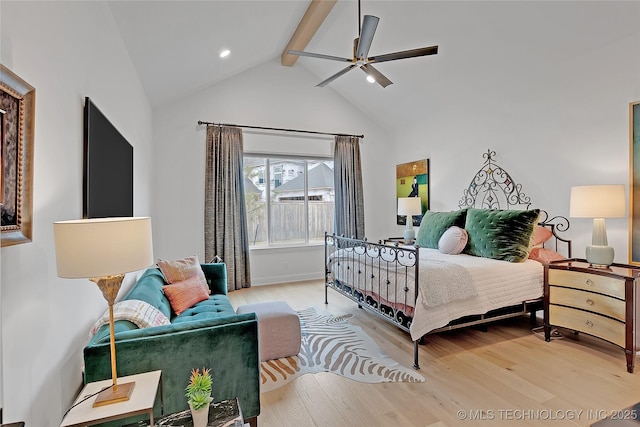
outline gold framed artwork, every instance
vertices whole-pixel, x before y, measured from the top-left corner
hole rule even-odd
[[[630,208],[629,217],[629,263],[633,265],[640,265],[640,101],[629,103],[630,152],[630,165],[629,204]]]
[[[30,85],[0,63],[0,163],[1,175],[0,179],[1,243],[2,247],[28,242],[32,240],[32,191],[35,102],[35,88]]]
[[[418,216],[413,216],[413,226],[419,226],[423,215],[429,208],[429,159],[425,159],[396,165],[396,204],[397,198],[406,197],[419,197],[421,200],[422,210],[422,214]],[[406,215],[397,216],[397,225],[406,225]]]

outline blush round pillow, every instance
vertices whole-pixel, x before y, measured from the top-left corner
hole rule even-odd
[[[457,255],[463,251],[468,241],[468,235],[466,230],[456,226],[452,226],[444,232],[439,240],[438,245],[439,251],[445,254]]]

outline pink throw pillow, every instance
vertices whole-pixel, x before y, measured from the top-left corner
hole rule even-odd
[[[176,315],[180,314],[197,303],[209,299],[209,294],[202,286],[197,277],[193,277],[186,280],[169,285],[163,286],[163,291]]]
[[[540,248],[532,248],[529,255],[529,259],[536,260],[544,265],[548,265],[550,261],[563,260],[567,258],[557,252],[550,249],[544,248],[538,247]]]
[[[537,225],[534,229],[534,231],[531,237],[531,247],[533,247],[541,245],[550,239],[553,235],[552,231],[548,228],[541,226]]]
[[[187,257],[178,260],[168,261],[159,260],[157,264],[164,276],[168,284],[172,284],[184,281],[195,277],[208,294],[210,291],[205,276],[198,259],[197,255],[193,256]]]

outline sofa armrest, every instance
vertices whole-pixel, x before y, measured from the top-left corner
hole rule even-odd
[[[161,369],[162,390],[165,414],[188,409],[184,388],[188,385],[191,368],[211,368],[213,380],[213,398],[217,401],[238,397],[245,417],[250,418],[260,414],[260,364],[258,346],[258,325],[255,313],[214,319],[204,320],[116,333],[116,353],[118,377]],[[97,342],[92,341],[84,348],[85,383],[111,378],[110,349],[108,339]],[[154,408],[155,416],[161,416],[158,399]]]
[[[205,263],[200,265],[201,266],[206,278],[212,294],[227,294],[227,278],[226,263]]]

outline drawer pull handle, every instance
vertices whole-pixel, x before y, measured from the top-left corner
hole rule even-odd
[[[594,283],[591,279],[587,279],[586,282],[587,285],[592,286],[594,285]]]
[[[588,320],[585,322],[588,327],[593,327],[594,323],[589,320]]]
[[[594,305],[595,302],[591,299],[587,298],[589,299],[586,299],[586,303],[589,305]]]

